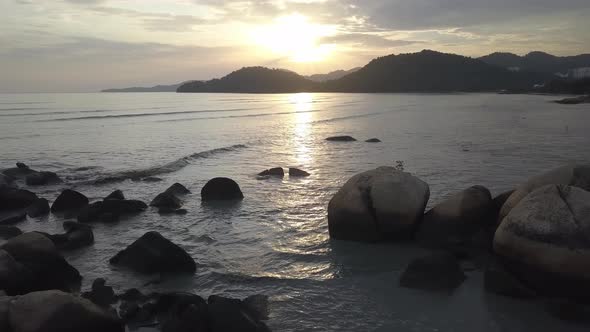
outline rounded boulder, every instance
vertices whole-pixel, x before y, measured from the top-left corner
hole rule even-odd
[[[243,194],[238,184],[234,180],[227,178],[220,177],[209,180],[201,190],[201,197],[203,201],[211,201],[234,200],[240,200],[244,198]]]

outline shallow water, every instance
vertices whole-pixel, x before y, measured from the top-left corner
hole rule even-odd
[[[559,105],[548,102],[555,97],[487,94],[426,95],[420,94],[318,94],[273,95],[141,93],[129,94],[0,94],[0,167],[6,168],[21,160],[35,169],[57,171],[67,184],[31,189],[52,201],[63,187],[71,187],[96,200],[119,188],[127,197],[147,201],[176,181],[194,191],[184,201],[189,213],[183,216],[159,216],[153,209],[114,225],[95,224],[95,245],[65,255],[83,275],[85,287],[97,277],[104,277],[119,290],[131,287],[193,291],[205,297],[216,292],[241,298],[259,292],[271,296],[271,327],[277,331],[534,331],[583,330],[548,317],[541,305],[494,296],[483,292],[481,271],[470,272],[467,281],[452,294],[435,294],[398,288],[398,277],[408,261],[424,252],[411,246],[362,244],[330,241],[327,231],[326,209],[329,199],[346,180],[355,173],[402,160],[405,168],[430,184],[431,205],[454,192],[476,184],[485,185],[495,194],[508,190],[535,173],[570,162],[590,161],[590,107],[586,105]],[[166,279],[161,283],[142,286],[154,279],[110,266],[107,259],[149,230],[156,230],[185,248],[200,264],[195,276]],[[244,202],[219,207],[200,204],[199,190],[207,180],[217,176],[231,177],[239,183],[245,196]],[[303,179],[257,179],[256,173],[275,166],[300,167],[313,175]],[[61,220],[52,216],[45,220],[29,220],[19,225],[22,229],[61,232]],[[348,143],[326,142],[325,137],[342,134],[355,136],[360,141]],[[153,183],[132,181],[134,177],[157,176],[164,180]],[[384,143],[364,143],[364,139],[379,137]]]

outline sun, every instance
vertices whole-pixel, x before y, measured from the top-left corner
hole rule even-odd
[[[329,56],[333,49],[333,45],[321,45],[321,38],[332,34],[333,28],[329,26],[311,23],[307,17],[299,14],[293,14],[293,15],[278,17],[270,24],[259,26],[254,29],[252,36],[256,44],[263,46],[270,52],[278,56],[286,57],[292,61],[304,63],[311,62],[319,62],[324,60]]]

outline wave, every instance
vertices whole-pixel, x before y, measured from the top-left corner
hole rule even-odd
[[[40,110],[45,109],[47,108],[37,107],[20,107],[18,108],[0,108],[0,111],[14,111],[31,110]]]
[[[390,111],[382,111],[384,112],[380,112],[366,113],[353,115],[340,117],[324,119],[320,120],[312,121],[312,124],[324,123],[333,122],[350,119],[361,118],[375,116],[392,112]]]
[[[158,166],[145,169],[125,171],[117,172],[100,176],[100,177],[92,181],[93,184],[104,184],[116,182],[121,182],[130,179],[138,179],[175,172],[189,165],[194,160],[208,158],[215,155],[235,151],[246,148],[248,146],[241,144],[240,144],[214,149],[196,153],[183,157],[161,166]]]

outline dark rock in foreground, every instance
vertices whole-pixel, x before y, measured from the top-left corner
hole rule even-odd
[[[356,139],[350,136],[332,136],[334,137],[330,137],[326,138],[326,141],[339,142],[348,142],[357,141]]]
[[[181,248],[167,239],[157,232],[152,231],[145,234],[125,249],[110,259],[110,264],[124,266],[141,273],[147,274],[180,272],[187,273],[194,273],[196,270],[196,264],[193,258]]]
[[[243,194],[238,184],[234,180],[227,178],[222,177],[218,177],[208,181],[201,191],[201,197],[203,201],[211,201],[234,200],[240,200],[244,198]]]
[[[411,239],[424,214],[424,210],[429,198],[430,193],[428,184],[408,173],[402,172],[392,167],[380,167],[376,169],[355,175],[334,195],[328,206],[328,220],[330,236],[335,239],[362,241],[399,240],[407,240]]]
[[[289,176],[292,177],[306,177],[310,176],[310,173],[307,172],[299,169],[297,168],[289,168]]]
[[[240,300],[213,295],[208,298],[208,307],[209,329],[213,332],[231,331],[246,332],[260,332],[271,331],[262,321],[255,319],[259,314],[254,312]]]
[[[98,278],[93,281],[91,291],[82,293],[82,296],[90,301],[95,304],[103,308],[108,308],[112,304],[117,302],[117,298],[115,292],[111,286],[106,286],[106,281],[102,278]]]
[[[8,176],[1,173],[0,174],[0,190],[4,188],[13,188],[15,187],[13,178]]]
[[[583,95],[585,96],[581,96],[569,98],[566,98],[559,100],[554,101],[559,104],[565,104],[569,105],[576,104],[590,103],[590,95]]]
[[[3,239],[9,239],[18,236],[22,234],[22,232],[19,228],[14,226],[0,225],[0,238]]]
[[[282,167],[278,167],[274,168],[268,169],[259,173],[258,176],[262,176],[267,177],[267,176],[284,177],[284,171]]]
[[[159,194],[151,201],[150,206],[158,207],[162,208],[177,209],[181,207],[182,205],[181,201],[173,194],[166,192],[164,192]]]
[[[7,215],[3,216],[0,217],[0,225],[13,225],[25,220],[26,220],[26,213],[22,211],[18,212],[14,212]]]
[[[497,259],[493,259],[488,264],[484,273],[484,286],[486,291],[500,295],[518,298],[532,298],[536,296],[535,292],[529,288],[504,267]]]
[[[125,200],[125,197],[122,191],[120,190],[116,190],[114,191],[106,197],[105,196],[104,200]]]
[[[27,207],[32,204],[38,199],[37,195],[29,191],[20,189],[10,188],[5,187],[0,189],[0,211],[28,208]]]
[[[49,290],[40,292],[35,292],[15,298],[9,305],[9,320],[11,329],[16,332],[83,332],[125,332],[124,324],[114,315],[100,308],[88,300],[56,290]]]
[[[55,213],[77,210],[89,204],[88,198],[82,194],[74,190],[66,189],[58,196],[51,207],[51,211]]]
[[[465,280],[465,276],[456,257],[448,253],[437,253],[416,259],[411,262],[400,278],[400,286],[410,288],[429,290],[451,290],[456,288]]]
[[[88,246],[94,244],[94,237],[93,232],[91,227],[85,224],[73,222],[64,222],[64,227],[66,230],[66,234],[57,234],[53,235],[47,234],[43,234],[46,236],[53,242],[57,249],[62,250],[73,250]]]
[[[368,139],[364,142],[373,143],[380,143],[381,141],[380,139],[376,138],[370,138],[372,139]]]
[[[50,210],[49,202],[45,199],[43,198],[39,198],[26,208],[26,213],[29,217],[34,218],[35,218],[49,214]]]
[[[27,185],[36,186],[44,185],[61,183],[62,181],[56,173],[45,171],[40,172],[35,172],[30,174],[25,177],[25,182]]]

